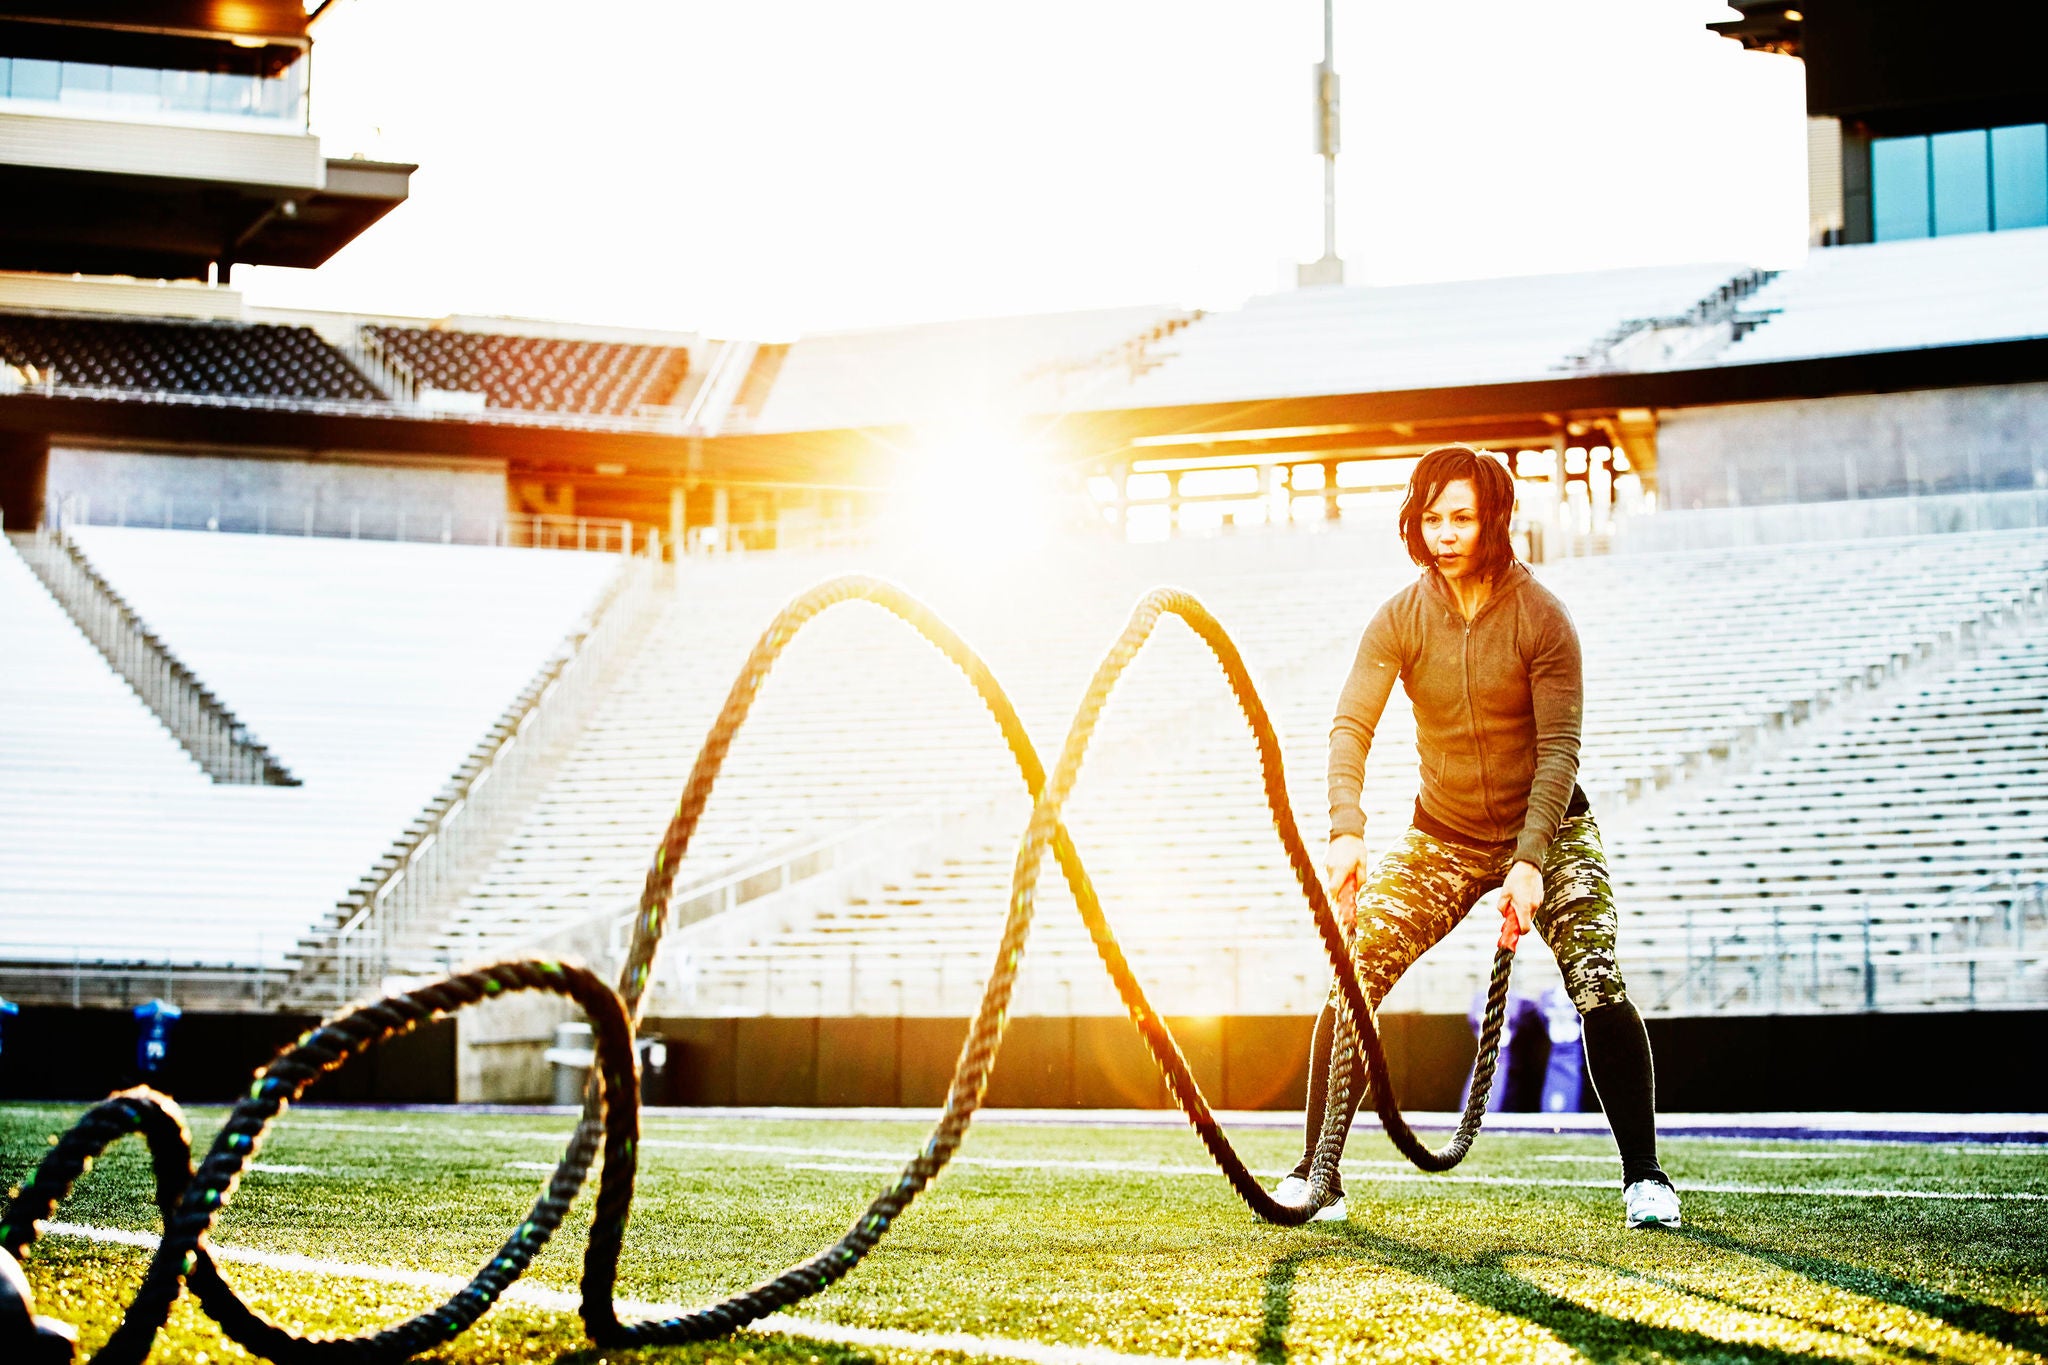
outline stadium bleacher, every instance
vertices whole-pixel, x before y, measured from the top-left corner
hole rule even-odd
[[[1155,332],[1170,335],[1193,316],[1188,310],[1159,306],[951,322],[804,336],[790,347],[752,426],[757,431],[786,431],[893,424],[915,419],[938,420],[995,412],[1014,415],[1070,407],[1128,385],[1133,367],[1124,348],[1142,349]]]
[[[205,681],[291,761],[303,787],[242,787],[211,784],[84,641],[10,548],[0,555],[10,657],[0,735],[11,776],[0,802],[0,965],[137,964],[282,969],[308,926],[318,921],[448,777],[478,736],[558,646],[620,562],[610,555],[85,527],[76,538],[102,574]]]
[[[1784,272],[1747,299],[1744,312],[1769,319],[1715,357],[1719,364],[1738,364],[1989,341],[2048,334],[2048,227],[1850,246],[1811,252],[1802,268]]]
[[[906,866],[883,866],[827,895],[788,896],[681,932],[656,1009],[676,1013],[967,1013],[1000,925],[1023,802],[985,715],[924,644],[852,607],[810,629],[775,677],[735,750],[678,881],[679,894],[831,838],[917,845]],[[1573,609],[1587,642],[1589,705],[1582,779],[1608,823],[1623,828],[1629,803],[1728,761],[1738,766],[1803,734],[2039,595],[2048,577],[2048,535],[2010,533],[1976,537],[1962,556],[1953,537],[1872,542],[1849,557],[1830,546],[1572,562],[1542,572]],[[1261,800],[1253,751],[1206,653],[1169,623],[1120,693],[1069,820],[1129,950],[1172,1010],[1297,1013],[1320,999],[1323,969]],[[1283,730],[1293,804],[1312,844],[1323,838],[1322,757],[1330,708],[1355,644],[1355,617],[1413,572],[1378,539],[1346,533],[1076,549],[992,592],[897,568],[987,653],[1050,757],[1089,669],[1144,586],[1170,580],[1198,592],[1238,635]],[[819,555],[694,570],[636,669],[494,867],[440,929],[412,944],[425,964],[485,957],[632,904],[651,850],[733,668],[781,599],[841,565]],[[1020,1013],[1116,1012],[1117,1006],[1062,890],[1048,883],[1016,1006]],[[1412,727],[1398,698],[1382,728],[1366,800],[1375,838],[1403,823],[1415,788]],[[1411,976],[1391,1006],[1461,1011],[1488,953],[1483,924]],[[1710,878],[1676,886],[1647,863],[1640,882],[1645,899],[1714,904]],[[1967,843],[1951,858],[1954,878],[2005,870],[1996,840]],[[1922,880],[1907,909],[1950,895],[1954,880]],[[1638,894],[1633,858],[1616,859],[1624,901]],[[1670,972],[1668,938],[1648,953],[1660,980]],[[942,815],[960,823],[934,839]]]
[[[641,407],[670,403],[689,372],[689,352],[680,347],[501,334],[445,328],[424,328],[381,325],[366,329],[387,352],[408,367],[418,385],[447,391],[483,393],[488,407],[621,416],[635,414]]]
[[[1105,406],[1134,407],[1404,389],[1540,378],[1626,319],[1682,313],[1748,269],[1740,264],[1711,263],[1554,275],[1379,287],[1362,286],[1297,290],[1254,298],[1240,309],[1211,314],[1158,347],[1160,364],[1108,399]]]
[[[62,386],[132,393],[164,393],[288,400],[381,401],[384,397],[345,357],[311,328],[270,324],[0,312],[0,363],[33,370]]]

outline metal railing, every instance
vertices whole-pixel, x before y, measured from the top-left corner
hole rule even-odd
[[[66,383],[59,375],[54,382],[38,382],[29,386],[37,396],[71,400],[119,402],[230,410],[268,411],[331,416],[351,416],[416,421],[431,421],[541,429],[677,435],[691,434],[680,409],[664,408],[627,414],[610,414],[490,407],[475,411],[456,411],[393,399],[347,399],[304,396],[192,393],[155,389]]]
[[[80,961],[66,962],[0,961],[0,996],[22,1004],[67,1006],[71,1008],[127,1009],[146,1000],[161,999],[191,1009],[226,1012],[267,1011],[276,1005],[287,974],[275,967],[242,967],[161,962],[113,963]]]
[[[1638,952],[1631,960],[1630,978],[1643,980],[1650,1013],[1692,1015],[2004,1008],[2039,1008],[2048,1004],[2048,881],[2002,871],[1924,910],[1878,915],[1866,900],[1855,913],[1818,925],[1792,923],[1776,908],[1757,921],[1725,926],[1687,909],[1679,953]]]
[[[213,781],[238,784],[296,786],[300,782],[148,627],[99,574],[59,525],[46,523],[33,533],[12,533],[10,539],[35,574],[87,638]]]
[[[613,663],[644,636],[643,623],[667,577],[657,541],[650,537],[647,555],[627,557],[607,594],[593,610],[587,622],[541,670],[441,791],[338,907],[333,927],[303,943],[290,994],[316,1004],[351,999],[391,975],[408,938],[437,910],[467,889],[527,809],[553,767],[553,760],[579,733],[604,694]]]
[[[408,405],[417,402],[417,386],[416,377],[410,365],[390,350],[371,328],[364,327],[339,347],[348,360],[392,401]]]
[[[493,511],[490,515],[465,516],[452,512],[419,512],[400,501],[382,505],[344,505],[331,499],[237,500],[134,494],[95,497],[86,493],[70,493],[54,500],[45,519],[69,526],[104,526],[322,538],[562,549],[615,554],[631,551],[637,530],[631,520]]]

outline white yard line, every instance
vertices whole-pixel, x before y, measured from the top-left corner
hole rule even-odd
[[[1943,1201],[2048,1202],[2048,1193],[1957,1191],[1844,1187],[1685,1183],[1680,1192],[1812,1197],[1917,1199]],[[909,1159],[905,1154],[867,1149],[823,1148],[776,1144],[723,1143],[678,1139],[644,1138],[641,1147],[873,1163],[896,1163],[876,1168],[893,1172]],[[1217,1174],[1215,1166],[1115,1161],[1020,1159],[955,1156],[951,1165],[985,1169],[1179,1176],[1207,1176]],[[1403,1162],[1372,1162],[1373,1173],[1366,1180],[1426,1184],[1470,1184],[1508,1187],[1613,1189],[1614,1179],[1552,1179],[1464,1174],[1432,1174],[1402,1169]],[[479,1139],[543,1141],[561,1145],[568,1135],[499,1130],[472,1134]],[[1275,1178],[1284,1171],[1260,1171],[1261,1178]]]
[[[1037,1365],[1223,1365],[1215,1362],[1122,1353],[1099,1347],[1069,1345],[959,1333],[861,1327],[775,1314],[747,1326],[746,1332],[863,1346],[932,1352],[954,1352],[979,1358],[1024,1361]],[[270,1270],[366,1281],[452,1294],[468,1285],[464,1276],[263,1251],[209,1243],[212,1254],[219,1262],[251,1265]],[[54,1221],[45,1227],[44,1236],[70,1237],[154,1251],[159,1242],[157,1234]],[[519,1280],[506,1290],[501,1301],[575,1315],[580,1295]],[[693,1306],[619,1299],[616,1309],[624,1319],[666,1319],[695,1311]]]

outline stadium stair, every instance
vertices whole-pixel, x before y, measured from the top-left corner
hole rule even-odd
[[[14,549],[92,645],[214,781],[289,786],[299,782],[108,585],[79,548],[60,528],[43,528],[33,532],[8,534]]]
[[[16,555],[1,555],[9,657],[0,738],[12,778],[0,800],[0,992],[15,1000],[118,1004],[168,989],[188,1007],[274,1007],[298,942],[432,795],[617,568],[616,557],[472,547],[84,527],[73,532],[103,577],[291,761],[297,788],[210,783],[63,614]]]

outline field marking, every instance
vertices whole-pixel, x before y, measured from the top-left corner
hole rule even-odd
[[[1869,1198],[1910,1198],[1939,1200],[2048,1201],[2048,1193],[1901,1190],[1802,1186],[1798,1187],[1687,1183],[1681,1192]],[[1434,1184],[1453,1183],[1522,1187],[1618,1189],[1618,1180],[1571,1179],[1425,1173],[1406,1169],[1401,1162],[1373,1162],[1376,1173],[1366,1179]],[[990,1168],[1173,1175],[1216,1175],[1216,1167],[1119,1162],[1021,1160],[956,1156],[951,1164]],[[862,1161],[887,1161],[892,1153],[846,1149],[818,1149],[765,1144],[728,1144],[670,1140],[643,1140],[642,1146]],[[1280,1171],[1254,1172],[1265,1179],[1285,1174]]]
[[[252,1172],[286,1175],[322,1175],[326,1173],[316,1168],[300,1165],[291,1165],[256,1162],[251,1162],[247,1168]]]
[[[775,1313],[748,1325],[743,1332],[832,1342],[849,1345],[959,1354],[983,1358],[1025,1361],[1037,1365],[1234,1365],[1221,1360],[1129,1354],[1093,1346],[1076,1346],[965,1333],[860,1327]],[[452,1294],[468,1286],[467,1277],[398,1267],[345,1262],[288,1253],[275,1253],[208,1242],[215,1260],[280,1271],[359,1280]],[[44,1228],[44,1236],[60,1236],[154,1251],[160,1242],[158,1234],[53,1221]],[[576,1315],[582,1296],[574,1291],[550,1289],[522,1279],[507,1288],[500,1301]],[[667,1319],[696,1311],[694,1306],[623,1299],[615,1301],[620,1316],[627,1319]]]
[[[2048,1202],[2048,1194],[2026,1191],[1955,1191],[1809,1186],[1783,1186],[1687,1182],[1680,1192],[1806,1197],[1918,1199],[1940,1201]],[[1157,1163],[954,1156],[950,1165],[999,1169],[1184,1176],[1216,1175],[1216,1166],[1172,1165]],[[818,1148],[773,1144],[721,1143],[679,1139],[644,1138],[641,1147],[848,1161],[894,1163],[885,1170],[898,1170],[909,1158],[892,1152],[863,1149]],[[1352,1162],[1375,1170],[1372,1180],[1430,1184],[1470,1184],[1506,1187],[1616,1189],[1616,1180],[1572,1179],[1424,1173],[1405,1169],[1407,1162]],[[487,1129],[466,1136],[483,1139],[565,1142],[568,1135]],[[1262,1178],[1274,1178],[1288,1173],[1277,1169],[1253,1172]],[[390,1128],[360,1124],[362,1131],[391,1132]]]
[[[900,1168],[893,1166],[869,1165],[859,1165],[847,1163],[801,1162],[784,1163],[784,1169],[844,1173],[877,1174],[896,1174]]]

